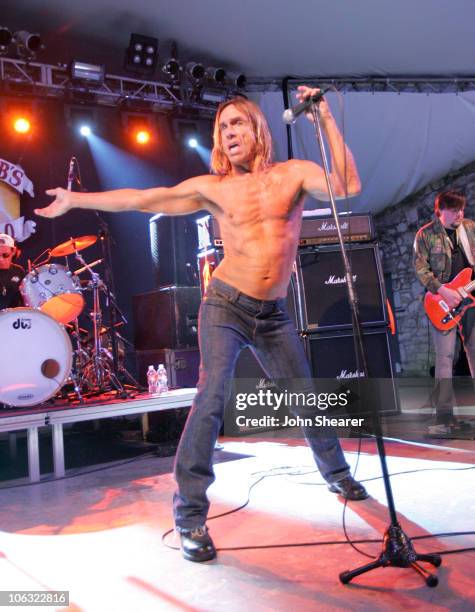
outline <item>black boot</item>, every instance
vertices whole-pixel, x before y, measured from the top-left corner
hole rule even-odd
[[[351,476],[347,476],[341,480],[328,485],[328,489],[332,492],[339,494],[346,499],[356,501],[365,499],[369,496],[363,485],[357,481]]]
[[[180,531],[181,548],[183,556],[185,559],[196,562],[201,562],[208,561],[216,557],[216,550],[212,540],[208,533],[208,530],[206,526],[201,526],[192,530]]]

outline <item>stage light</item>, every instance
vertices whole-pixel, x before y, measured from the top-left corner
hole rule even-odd
[[[223,68],[219,67],[212,67],[212,66],[207,68],[205,73],[207,78],[219,84],[223,84],[226,78],[226,72]]]
[[[201,80],[205,74],[205,70],[203,65],[199,63],[195,62],[188,62],[186,65],[186,71],[189,76],[196,81]]]
[[[154,139],[155,129],[155,124],[153,118],[147,113],[143,114],[134,112],[121,112],[121,123],[129,139],[135,144],[142,145],[146,145]]]
[[[190,148],[196,149],[198,146],[198,140],[194,137],[190,137],[187,143]]]
[[[91,133],[91,129],[89,125],[85,124],[84,124],[79,127],[79,132],[82,136],[86,137],[90,135]]]
[[[9,45],[11,44],[13,36],[10,30],[4,26],[0,26],[0,53],[3,53],[7,51]]]
[[[137,143],[142,145],[147,144],[150,140],[151,136],[150,131],[142,129],[144,130],[140,130],[135,133],[135,138]]]
[[[226,99],[226,91],[221,89],[217,89],[204,87],[201,91],[201,100],[205,102],[209,102],[211,103],[218,104],[222,102]]]
[[[27,52],[29,54],[34,54],[38,51],[44,48],[39,33],[31,33],[27,31],[22,30],[14,33],[13,40],[17,44],[19,51]]]
[[[158,40],[159,39],[139,34],[132,33],[130,37],[129,45],[126,50],[125,61],[125,68],[139,73],[151,75],[155,70],[158,58]]]
[[[171,78],[174,79],[178,78],[181,68],[180,64],[176,58],[171,58],[165,62],[162,67],[162,71]]]
[[[19,117],[14,120],[14,121],[13,125],[14,129],[17,133],[24,134],[28,133],[30,131],[31,127],[30,121],[27,118],[23,117]]]
[[[240,73],[230,73],[226,76],[231,84],[240,89],[244,88],[245,87],[247,82],[247,78],[244,74]]]
[[[101,84],[104,82],[105,74],[105,65],[96,65],[83,62],[82,61],[72,60],[69,67],[70,77],[74,80],[92,82]]]

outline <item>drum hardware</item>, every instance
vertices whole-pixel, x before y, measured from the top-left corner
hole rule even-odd
[[[89,264],[89,268],[95,267],[97,265],[103,262],[103,258],[96,260],[93,262]],[[86,271],[87,268],[83,266],[83,267],[80,268],[74,271],[73,273],[75,276],[79,275],[85,271]]]
[[[105,284],[101,278],[84,259],[77,251],[74,256],[82,264],[83,268],[89,272],[90,278],[87,286],[92,289],[93,297],[93,310],[89,315],[93,324],[93,345],[90,351],[88,360],[82,369],[80,381],[81,386],[89,387],[89,391],[103,393],[109,384],[114,389],[122,396],[127,396],[126,391],[114,370],[112,354],[103,346],[101,337],[102,321],[102,310],[100,300],[100,293],[108,291]]]
[[[100,229],[98,233],[102,254],[104,261],[104,266],[106,289],[106,303],[110,328],[110,343],[113,359],[113,365],[116,375],[120,377],[125,387],[132,392],[136,392],[140,391],[141,387],[137,380],[130,373],[125,366],[125,359],[121,363],[118,347],[117,324],[121,321],[126,325],[127,319],[120,309],[115,298],[114,278],[111,265],[112,257],[111,247],[113,240],[107,223],[98,211],[95,212]],[[134,347],[124,337],[125,344]],[[125,356],[125,345],[124,347],[124,358]]]
[[[75,345],[73,352],[73,359],[70,379],[74,390],[81,404],[84,403],[81,387],[81,372],[83,372],[90,358],[90,354],[85,347],[85,343],[81,337],[87,334],[87,330],[82,329],[79,325],[79,321],[77,318],[73,323],[67,326]]]

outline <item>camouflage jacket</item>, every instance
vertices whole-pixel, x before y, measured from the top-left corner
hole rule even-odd
[[[452,260],[452,246],[447,234],[440,220],[438,218],[419,229],[415,237],[413,262],[417,277],[427,290],[436,293],[442,284],[447,283],[450,279]],[[475,259],[475,222],[465,218],[462,222],[466,232],[473,259]]]

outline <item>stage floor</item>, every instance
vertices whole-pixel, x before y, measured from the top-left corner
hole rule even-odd
[[[147,610],[381,610],[410,609],[473,610],[475,606],[475,552],[444,555],[442,566],[436,570],[440,586],[430,589],[412,569],[389,568],[374,570],[345,587],[338,581],[339,572],[369,562],[346,543],[324,544],[345,541],[342,525],[343,501],[327,489],[313,465],[309,450],[301,440],[289,438],[280,433],[223,441],[224,450],[215,453],[217,479],[210,489],[211,516],[243,505],[254,482],[247,508],[208,523],[218,551],[218,559],[201,565],[183,560],[180,553],[162,544],[162,534],[172,526],[171,503],[174,484],[171,471],[173,459],[147,455],[123,462],[71,470],[67,478],[34,484],[11,480],[0,488],[2,500],[0,512],[0,590],[66,590],[70,592],[69,610],[93,612]],[[474,530],[474,506],[475,442],[466,440],[433,444],[387,442],[388,464],[400,522],[409,537]],[[374,441],[364,440],[356,475],[365,482],[371,498],[348,504],[345,515],[348,534],[352,540],[379,539],[390,521]],[[474,534],[416,540],[414,544],[419,553],[475,546]],[[342,440],[350,464],[356,466],[357,440]],[[377,555],[381,547],[377,542],[358,545],[368,554]],[[172,547],[177,543],[172,533],[165,542]]]

